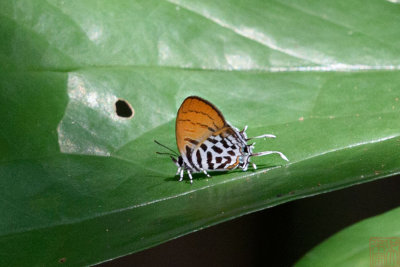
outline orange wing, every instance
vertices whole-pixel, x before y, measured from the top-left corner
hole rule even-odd
[[[226,122],[221,112],[211,103],[201,98],[194,96],[190,96],[185,99],[178,111],[176,121],[176,140],[179,152],[182,154],[186,152],[185,147],[186,146],[193,148],[200,145],[206,139],[213,134],[220,133],[222,129],[229,127]]]

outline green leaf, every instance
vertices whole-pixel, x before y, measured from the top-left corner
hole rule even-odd
[[[400,120],[399,116],[400,78],[400,24],[398,19],[399,5],[388,1],[333,1],[328,3],[316,1],[284,2],[264,1],[105,1],[17,1],[0,2],[0,60],[0,216],[1,265],[55,265],[60,261],[75,265],[92,264],[137,251],[226,220],[292,200],[396,174],[400,172]],[[177,182],[175,165],[168,158],[154,154],[162,149],[153,143],[153,138],[171,147],[175,147],[174,122],[176,112],[184,98],[190,95],[198,95],[214,103],[234,126],[241,128],[247,124],[249,137],[270,132],[278,137],[273,140],[258,140],[255,151],[276,150],[283,152],[291,162],[286,163],[276,156],[267,156],[253,159],[259,168],[245,172],[214,173],[211,180],[197,174],[193,183]],[[117,116],[114,104],[119,98],[127,101],[135,111],[132,119]]]
[[[392,250],[397,254],[399,249],[400,235],[399,221],[400,219],[400,208],[396,208],[391,211],[375,217],[364,220],[345,229],[334,235],[310,251],[300,260],[296,264],[296,266],[375,266],[383,266],[382,263],[378,264],[379,260],[383,260],[382,253],[386,255],[386,260],[392,260],[398,264],[399,258],[389,252]],[[387,266],[395,266],[396,264],[387,262]]]

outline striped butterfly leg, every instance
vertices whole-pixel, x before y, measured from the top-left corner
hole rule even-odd
[[[176,159],[171,156],[171,158],[178,168],[176,174],[174,175],[178,175],[179,173],[180,179],[179,177],[179,182],[183,181],[184,175],[185,170],[186,170],[190,179],[190,182],[193,183],[192,181],[192,177],[191,172],[189,169],[186,169],[181,156],[178,157],[178,159]]]
[[[178,171],[176,175],[179,173],[180,175],[179,183],[180,182],[183,180],[184,173],[184,169],[180,167],[179,167]]]
[[[253,169],[256,170],[257,168],[256,164],[254,163],[252,163]]]
[[[193,179],[191,171],[188,169],[187,172],[190,179],[190,183],[192,184],[193,183]],[[210,175],[203,169],[200,170],[208,177],[210,177]]]
[[[176,174],[174,175],[180,175],[180,177],[179,181],[182,181],[183,180],[184,172],[184,167],[183,163],[182,158],[180,155],[176,160],[173,156],[170,156],[172,160],[178,168]]]
[[[183,180],[184,174],[184,169],[181,167],[179,167],[176,174],[177,176],[179,173],[180,177],[179,181],[181,182]],[[187,172],[190,179],[191,185],[193,182],[192,172],[188,169],[187,168]],[[212,177],[203,169],[200,170],[208,177]]]
[[[200,170],[208,177],[210,178],[211,176],[206,172],[207,171],[201,168]]]
[[[190,180],[191,185],[193,182],[193,178],[190,170],[188,168],[187,172],[190,179]]]
[[[177,175],[181,173],[182,167],[178,167],[178,169],[175,175]]]
[[[179,182],[183,181],[184,173],[184,168],[180,167],[179,167],[177,172],[176,175],[179,173],[180,177]],[[190,179],[191,185],[193,182],[193,178],[190,170],[188,169],[186,170]]]

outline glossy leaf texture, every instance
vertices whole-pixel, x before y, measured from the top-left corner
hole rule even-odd
[[[105,1],[18,0],[0,2],[0,102],[0,229],[1,265],[54,265],[63,263],[77,265],[93,264],[137,251],[226,220],[285,202],[397,174],[400,170],[400,75],[400,39],[399,4],[389,1],[260,1]],[[273,140],[258,140],[254,151],[279,150],[289,158],[288,164],[276,156],[255,157],[259,169],[212,174],[211,180],[196,174],[193,186],[186,180],[180,184],[175,176],[176,168],[169,158],[156,155],[161,149],[152,140],[175,147],[175,115],[183,99],[190,95],[198,95],[214,103],[224,114],[227,120],[238,128],[248,125],[248,136],[270,133],[278,137]],[[122,118],[116,114],[115,103],[119,98],[127,101],[134,110],[134,118]]]
[[[391,211],[375,217],[364,220],[345,229],[334,235],[307,253],[295,266],[394,266],[398,265],[399,261],[398,255],[400,239],[400,230],[398,224],[400,217],[400,208],[396,208]]]

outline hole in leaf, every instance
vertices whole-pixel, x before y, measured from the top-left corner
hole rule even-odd
[[[66,258],[64,257],[58,260],[60,261],[58,262],[62,263],[66,262]]]
[[[120,99],[118,99],[115,104],[117,116],[125,118],[129,118],[133,117],[134,111],[132,107],[127,101]]]

